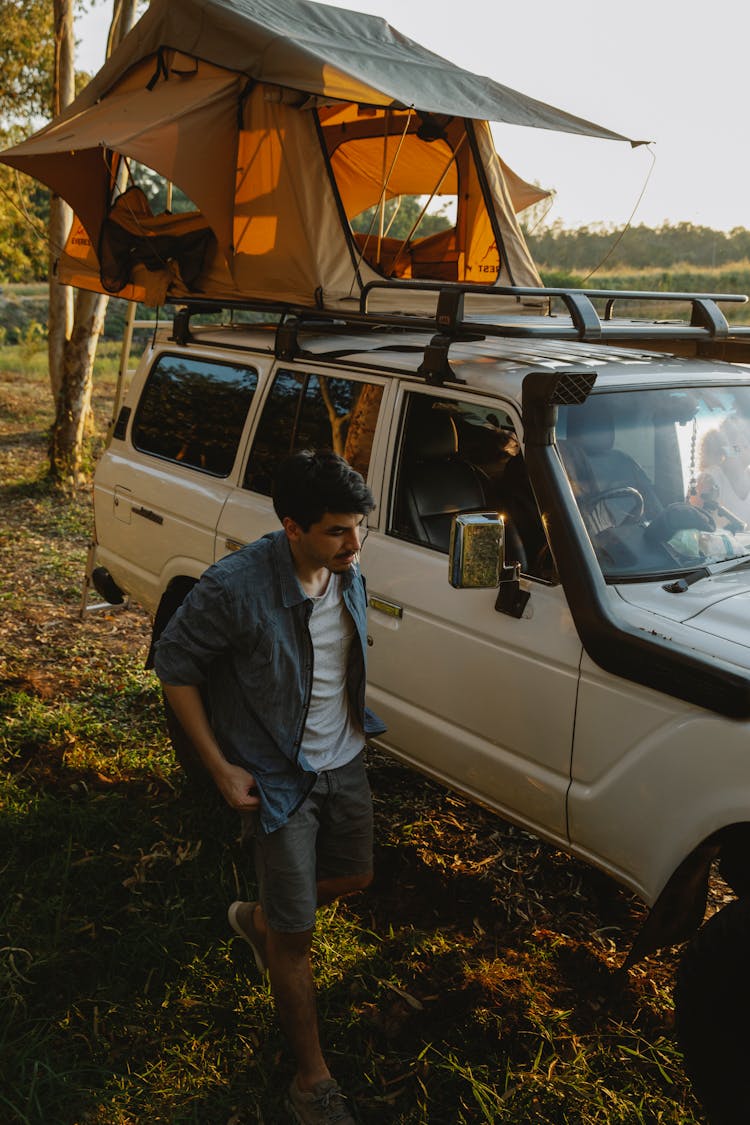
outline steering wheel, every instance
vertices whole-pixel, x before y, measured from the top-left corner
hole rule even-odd
[[[643,495],[635,487],[622,485],[609,488],[589,496],[579,497],[579,504],[589,516],[599,504],[610,500],[623,499],[632,501],[632,510],[626,512],[619,522],[612,521],[611,526],[619,526],[638,523],[644,515],[645,503]],[[609,508],[606,513],[612,520],[612,512]]]

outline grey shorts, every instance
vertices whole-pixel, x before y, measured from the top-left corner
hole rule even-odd
[[[313,929],[317,904],[317,880],[370,873],[373,866],[373,813],[371,793],[365,767],[363,752],[345,766],[320,773],[310,794],[285,825],[269,834],[258,831],[254,839],[256,873],[259,887],[259,898],[269,925],[278,932],[295,933]]]

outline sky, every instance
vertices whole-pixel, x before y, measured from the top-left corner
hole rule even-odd
[[[617,228],[632,219],[650,226],[683,221],[722,230],[750,226],[750,139],[748,135],[747,55],[750,27],[749,0],[630,0],[615,5],[597,0],[534,0],[530,3],[480,0],[328,0],[336,6],[377,14],[408,36],[463,67],[636,140],[654,142],[648,148],[505,125],[493,127],[497,150],[505,161],[524,178],[556,192],[544,226],[556,220],[569,227],[601,223]],[[77,25],[77,68],[96,72],[103,60],[111,4],[103,0]]]

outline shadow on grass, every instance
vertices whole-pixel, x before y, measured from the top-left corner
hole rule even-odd
[[[226,925],[226,905],[237,897],[250,898],[254,890],[250,855],[239,843],[235,816],[214,796],[153,775],[114,781],[95,771],[67,770],[62,759],[43,766],[37,757],[18,757],[0,809],[0,971],[3,1033],[0,1054],[0,1119],[8,1125],[128,1125],[132,1122],[207,1125],[284,1122],[283,1096],[293,1068],[276,1023],[268,987],[256,974],[250,952]],[[393,844],[394,824],[379,813],[376,881],[371,891],[323,911],[315,945],[320,1012],[332,1069],[358,1106],[359,1121],[446,1125],[478,1121],[529,1123],[596,1120],[575,1112],[594,1085],[577,1092],[541,1081],[551,1067],[580,1069],[581,1044],[611,1038],[614,1024],[638,1022],[657,1033],[659,1019],[641,1013],[642,997],[614,990],[610,968],[575,932],[575,921],[600,892],[560,863],[560,878],[535,889],[534,843],[519,875],[512,828],[497,842],[496,822],[479,813],[469,826],[492,856],[504,857],[506,878],[488,877],[480,857],[473,872],[463,868],[449,834],[441,842],[425,823],[406,840]],[[649,1063],[641,1076],[650,1089],[670,1083]],[[528,883],[511,911],[498,909],[520,880]],[[377,807],[379,786],[392,796],[391,780],[374,771]],[[628,914],[620,891],[610,900],[614,914]],[[539,855],[539,871],[550,862],[550,851]],[[558,922],[546,926],[554,908]]]
[[[5,1122],[41,1122],[208,1121],[229,1119],[234,1088],[246,1084],[246,1064],[262,1063],[269,1033],[274,1054],[280,1050],[265,989],[247,979],[247,966],[230,945],[225,913],[227,902],[248,891],[248,859],[235,840],[235,819],[213,799],[187,801],[154,782],[135,781],[111,784],[78,774],[69,786],[25,793],[23,776],[0,810],[1,879],[0,964],[4,1032],[0,1062],[0,1118]],[[243,1044],[247,996],[262,1015],[251,1048]]]

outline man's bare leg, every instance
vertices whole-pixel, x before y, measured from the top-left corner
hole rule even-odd
[[[294,934],[280,933],[268,927],[266,933],[266,949],[270,980],[280,1024],[288,1040],[297,1064],[297,1083],[300,1090],[310,1092],[317,1083],[331,1076],[321,1050],[318,1027],[315,992],[310,957],[312,930]]]
[[[314,984],[310,956],[312,930],[296,933],[281,933],[268,926],[262,907],[257,905],[252,922],[265,942],[265,952],[271,984],[281,1026],[289,1042],[297,1063],[297,1085],[302,1092],[310,1092],[317,1083],[331,1076],[321,1050],[318,1026]],[[320,880],[317,885],[318,905],[324,905],[344,895],[363,889],[372,881],[372,874],[355,875]]]
[[[362,874],[321,880],[317,881],[317,903],[319,907],[325,905],[339,898],[366,888],[372,881],[373,873]],[[240,923],[246,925],[249,920],[262,942],[262,951],[265,956],[265,946],[268,925],[260,903],[253,904],[255,910],[250,918],[249,911],[250,904],[242,903],[239,915]],[[248,914],[244,915],[247,908]]]
[[[316,885],[317,889],[317,906],[323,906],[341,897],[364,889],[371,884],[373,877],[372,872],[318,880]]]

